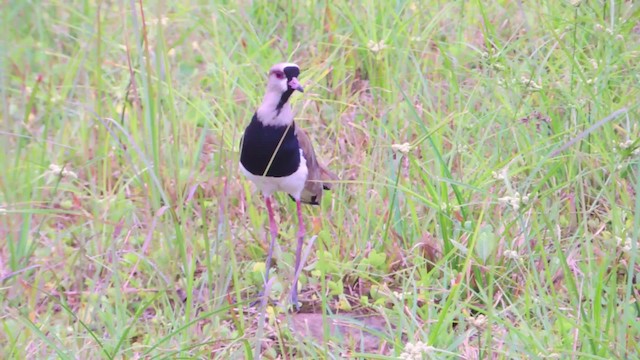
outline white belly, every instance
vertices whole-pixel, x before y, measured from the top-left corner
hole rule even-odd
[[[302,150],[300,150],[300,165],[296,172],[290,175],[281,177],[270,177],[251,174],[240,162],[239,164],[241,173],[255,184],[258,189],[266,196],[269,196],[278,191],[286,192],[298,200],[299,200],[305,184],[308,174],[308,169],[306,164],[306,160],[303,155]]]

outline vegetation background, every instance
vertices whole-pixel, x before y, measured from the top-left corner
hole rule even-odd
[[[4,0],[0,14],[1,40],[0,214],[0,359],[86,358],[272,358],[541,358],[631,359],[640,351],[639,257],[640,217],[639,93],[640,9],[637,1],[202,1]],[[312,134],[318,155],[342,178],[320,207],[304,208],[308,220],[307,259],[301,282],[303,313],[291,316],[282,305],[261,310],[248,307],[260,287],[267,242],[267,218],[261,196],[237,173],[239,135],[260,102],[269,66],[285,60],[299,63],[306,92],[292,98],[299,125]],[[277,197],[280,231],[272,298],[285,300],[290,285],[296,224],[293,203],[284,195]],[[346,337],[335,333],[335,318],[352,331]]]

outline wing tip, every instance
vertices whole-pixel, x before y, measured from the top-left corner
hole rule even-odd
[[[320,203],[317,198],[317,196],[313,195],[309,200],[302,198],[300,199],[301,203],[310,205],[319,206],[320,204]],[[296,200],[294,197],[289,194],[288,195],[291,200],[295,202]]]

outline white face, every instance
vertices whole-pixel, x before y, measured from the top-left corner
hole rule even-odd
[[[297,78],[300,72],[298,65],[291,63],[280,63],[275,65],[270,69],[268,82],[267,91],[271,93],[277,93],[282,94],[289,90],[297,90],[303,92],[303,89]]]
[[[288,80],[283,70],[275,67],[270,70],[267,88],[271,91],[282,93],[286,92],[288,89]]]

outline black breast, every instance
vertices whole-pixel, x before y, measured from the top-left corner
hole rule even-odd
[[[272,177],[281,177],[290,175],[297,171],[300,164],[300,157],[299,144],[295,132],[295,125],[278,127],[276,126],[266,126],[261,123],[254,114],[251,122],[245,130],[241,145],[241,151],[240,162],[249,172],[255,175],[264,175]]]

